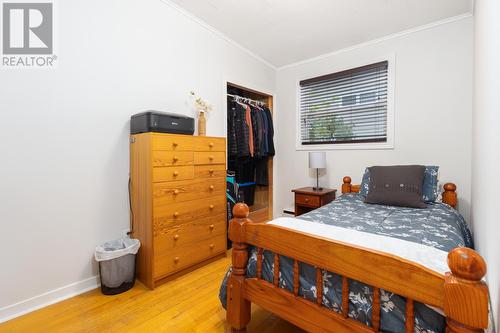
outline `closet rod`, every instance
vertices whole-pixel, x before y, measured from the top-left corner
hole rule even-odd
[[[232,97],[236,100],[241,100],[245,102],[252,102],[258,104],[256,105],[260,105],[265,106],[266,104],[264,102],[255,100],[245,97],[244,97],[237,95],[231,94],[227,94],[227,96]]]

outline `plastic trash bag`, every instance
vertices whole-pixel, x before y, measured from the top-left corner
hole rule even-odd
[[[137,239],[122,238],[122,239],[113,240],[105,243],[96,247],[95,252],[95,258],[97,262],[105,261],[121,257],[130,254],[136,255],[140,247],[140,241]]]

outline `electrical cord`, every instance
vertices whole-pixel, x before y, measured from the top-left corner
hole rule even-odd
[[[131,191],[131,178],[129,175],[128,186],[128,196],[129,202],[130,220],[130,230],[126,234],[130,236],[133,232],[133,228],[134,216],[132,204]]]

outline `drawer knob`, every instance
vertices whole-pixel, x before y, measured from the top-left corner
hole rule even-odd
[[[212,224],[209,226],[210,230],[213,230],[214,228],[214,224]]]
[[[209,171],[210,174],[213,174],[214,172],[213,168],[212,170],[211,168]]]
[[[309,202],[309,198],[305,198],[305,202]]]
[[[178,146],[178,143],[177,142],[173,142],[172,144],[174,147]]]
[[[174,235],[173,239],[176,240],[180,239],[179,238],[179,235],[177,234],[175,235]]]
[[[179,212],[174,212],[173,216],[176,217],[180,216],[179,215]]]
[[[176,175],[177,177],[179,173],[177,172],[179,171],[174,171],[173,174],[174,178]]]
[[[174,260],[175,263],[179,262],[180,258],[179,257],[175,257]]]
[[[214,145],[213,141],[212,143],[211,141],[209,144],[209,147],[213,147]]]
[[[210,155],[209,158],[209,159],[211,162],[214,158],[214,156]]]
[[[209,187],[210,190],[213,190],[214,188],[213,184],[212,186],[211,184]]]
[[[173,159],[174,162],[178,161],[179,158],[176,156],[174,156]]]
[[[210,210],[214,209],[214,205],[212,203],[210,206],[209,204],[209,209],[212,209]]]
[[[177,189],[176,188],[173,192],[174,195],[178,195],[179,194],[179,190]]]
[[[214,249],[214,244],[210,244],[209,247],[211,250]]]

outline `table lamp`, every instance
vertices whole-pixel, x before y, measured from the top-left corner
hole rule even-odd
[[[326,153],[324,152],[309,152],[309,168],[313,168],[316,169],[316,176],[317,178],[316,187],[312,187],[314,191],[320,191],[324,189],[320,187],[319,186],[319,169],[327,168],[326,167]]]

